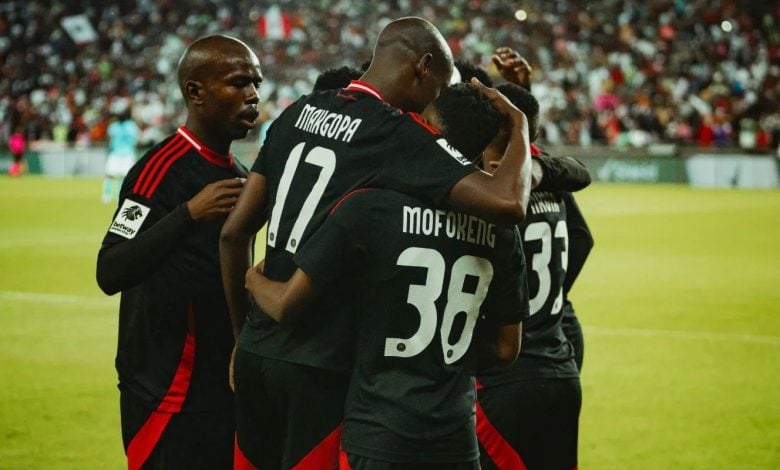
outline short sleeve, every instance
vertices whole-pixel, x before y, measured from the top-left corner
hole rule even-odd
[[[507,256],[497,256],[498,262],[494,273],[493,282],[489,290],[489,298],[486,304],[485,319],[491,323],[499,325],[515,324],[525,320],[530,316],[529,297],[526,264],[520,235],[517,229],[513,229],[514,242],[512,244],[511,253],[503,253]]]
[[[432,133],[408,117],[409,122],[404,124],[408,131],[400,133],[399,137],[422,143],[409,151],[403,151],[386,162],[379,175],[379,183],[383,188],[395,190],[419,198],[428,203],[439,206],[445,200],[453,186],[464,177],[479,169],[472,164],[442,136]]]
[[[279,121],[278,119],[273,122],[268,130],[266,137],[262,146],[258,153],[258,155],[251,168],[251,171],[265,176],[266,172],[270,143],[274,141],[272,137]]]

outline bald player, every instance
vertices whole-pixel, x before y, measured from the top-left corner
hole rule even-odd
[[[410,17],[393,21],[380,32],[370,66],[363,76],[343,89],[313,93],[295,102],[275,121],[253,167],[241,197],[223,229],[220,247],[223,280],[238,341],[235,364],[238,445],[250,463],[258,468],[336,468],[344,399],[353,362],[353,325],[350,315],[342,313],[347,306],[348,286],[330,291],[300,322],[282,327],[257,307],[249,307],[243,279],[250,264],[250,242],[264,222],[269,221],[264,274],[271,280],[285,282],[295,271],[294,257],[341,197],[354,189],[369,186],[399,191],[433,205],[450,204],[491,221],[515,222],[523,218],[530,188],[530,164],[526,118],[519,112],[509,133],[510,141],[502,167],[492,176],[480,171],[417,115],[450,80],[453,64],[450,49],[436,28],[424,19]]]
[[[229,359],[234,342],[219,274],[218,239],[222,224],[238,198],[247,172],[229,154],[232,140],[244,138],[257,119],[258,88],[262,78],[258,58],[242,41],[224,36],[209,36],[193,42],[180,59],[177,78],[189,112],[185,124],[141,158],[123,181],[118,208],[103,241],[97,260],[97,283],[108,296],[121,291],[118,348],[116,362],[119,379],[122,433],[129,469],[232,469],[235,420],[232,393],[227,383]]]

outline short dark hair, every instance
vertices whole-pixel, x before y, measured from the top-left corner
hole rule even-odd
[[[490,77],[485,69],[477,65],[458,58],[454,63],[454,64],[461,76],[461,83],[469,83],[472,77],[476,77],[481,82],[488,87],[493,87],[493,81]]]
[[[497,135],[504,122],[504,116],[496,110],[487,97],[474,87],[468,84],[456,84],[443,89],[439,96],[432,104],[443,126],[440,130],[446,139],[468,159],[474,161]]]
[[[534,141],[538,132],[539,116],[540,109],[538,101],[528,90],[521,86],[511,83],[504,83],[497,86],[496,89],[506,96],[517,108],[525,114],[529,124],[529,130],[531,141]]]
[[[316,80],[314,86],[313,91],[320,91],[347,87],[351,81],[358,79],[363,75],[362,71],[353,67],[345,66],[335,68],[331,68],[321,73]]]

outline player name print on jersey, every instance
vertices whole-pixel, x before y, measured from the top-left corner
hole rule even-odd
[[[134,238],[150,211],[149,207],[129,199],[125,199],[110,227],[109,232],[114,233],[129,239]]]
[[[560,203],[555,194],[548,192],[531,192],[530,197],[529,206],[531,214],[556,213],[560,213],[561,211]]]
[[[443,235],[449,238],[464,241],[472,244],[491,247],[495,247],[495,225],[475,216],[449,211],[426,208],[404,206],[403,213],[402,232],[417,235],[425,235],[437,237]]]
[[[307,132],[345,142],[350,142],[361,123],[363,119],[353,118],[347,115],[333,112],[306,104],[303,108],[295,123],[295,127]]]

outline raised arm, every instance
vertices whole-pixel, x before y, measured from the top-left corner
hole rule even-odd
[[[524,114],[508,101],[506,97],[496,90],[486,87],[474,78],[471,83],[481,90],[498,110],[507,117],[509,137],[509,142],[505,150],[501,165],[493,175],[480,171],[469,174],[454,185],[449,194],[447,202],[465,211],[502,224],[516,224],[524,219],[531,189],[531,162],[528,123]]]
[[[182,204],[148,227],[141,226],[141,231],[131,238],[126,238],[108,233],[98,254],[96,276],[98,285],[106,294],[111,295],[138,285],[159,268],[173,250],[176,244],[196,223],[226,216],[237,199],[243,183],[239,180],[234,178],[212,183],[206,186],[188,202]]]
[[[249,298],[244,286],[245,273],[252,263],[252,252],[254,237],[267,220],[267,207],[266,180],[265,176],[255,172],[250,172],[248,178],[232,212],[224,224],[221,232],[219,248],[222,280],[234,334],[236,339],[244,325],[249,306]]]

